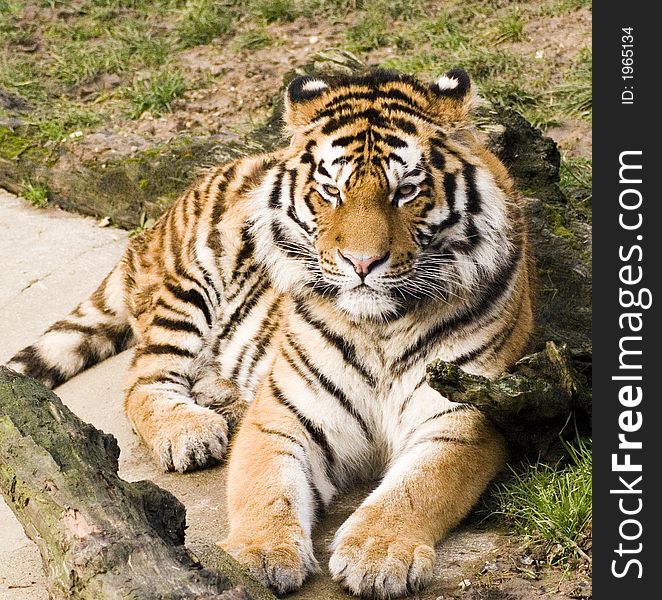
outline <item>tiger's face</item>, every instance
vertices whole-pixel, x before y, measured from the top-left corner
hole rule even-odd
[[[481,268],[475,257],[494,262],[495,245],[506,240],[495,233],[505,221],[505,199],[492,177],[463,148],[461,140],[472,102],[469,78],[463,70],[453,70],[427,87],[412,78],[381,70],[365,76],[352,78],[332,86],[318,79],[299,77],[290,84],[286,99],[286,121],[292,133],[291,157],[275,170],[269,183],[269,234],[274,248],[263,259],[270,265],[276,284],[288,289],[305,288],[332,298],[339,309],[353,319],[390,319],[418,301],[431,298],[446,303],[471,289]],[[490,194],[491,207],[481,207],[483,194]]]

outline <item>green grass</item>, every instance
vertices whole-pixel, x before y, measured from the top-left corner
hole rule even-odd
[[[215,39],[228,33],[233,25],[233,14],[223,3],[215,0],[190,0],[186,3],[181,20],[174,29],[181,45],[186,48],[209,43]]]
[[[522,16],[519,12],[513,12],[499,21],[495,29],[494,40],[498,45],[505,42],[517,42],[524,39],[524,28],[525,22]]]
[[[365,52],[386,46],[395,41],[395,38],[389,30],[385,15],[381,12],[375,11],[370,11],[363,14],[356,23],[350,27],[345,34],[345,38],[348,49],[354,52]]]
[[[176,68],[166,68],[155,73],[148,80],[136,82],[124,92],[131,105],[131,118],[138,118],[143,112],[147,111],[156,116],[172,110],[172,103],[176,98],[181,97],[187,89],[187,83],[184,77]]]
[[[236,36],[233,43],[235,48],[239,50],[256,50],[271,45],[273,41],[266,28],[262,26],[258,26],[256,27],[249,27]]]
[[[512,525],[516,531],[528,537],[535,542],[545,545],[553,562],[564,563],[574,558],[587,558],[580,547],[584,537],[590,530],[592,522],[592,464],[591,443],[587,440],[579,440],[575,445],[567,445],[571,463],[563,467],[535,463],[522,472],[513,472],[512,480],[497,486],[494,494],[498,507],[495,512]]]
[[[552,90],[552,96],[557,105],[557,110],[562,114],[591,121],[592,115],[592,48],[583,48],[574,64],[567,81]]]
[[[48,204],[48,189],[43,185],[38,183],[34,184],[27,180],[22,182],[20,195],[31,204],[34,208],[45,208]]]
[[[265,21],[268,23],[280,21],[292,21],[301,14],[302,2],[295,2],[291,0],[250,0],[248,4],[248,10],[253,16]]]

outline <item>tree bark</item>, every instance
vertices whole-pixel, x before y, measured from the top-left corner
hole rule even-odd
[[[500,428],[516,454],[528,454],[543,450],[558,438],[559,432],[568,421],[575,415],[590,419],[591,405],[590,382],[591,357],[589,352],[570,351],[565,344],[558,346],[549,340],[542,351],[524,357],[516,363],[510,371],[493,380],[466,372],[456,365],[440,360],[433,361],[427,368],[429,385],[453,402],[470,404],[482,411]]]
[[[213,565],[219,570],[206,569],[184,546],[185,508],[173,495],[148,481],[128,483],[117,476],[119,449],[115,438],[78,419],[55,394],[37,382],[0,367],[0,490],[29,537],[36,542],[41,554],[52,598],[128,598],[144,600],[171,599],[275,600],[274,596],[251,579],[237,563],[219,549]]]

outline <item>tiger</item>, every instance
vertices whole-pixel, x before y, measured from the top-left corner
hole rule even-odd
[[[305,75],[295,76],[284,93],[284,126],[290,145],[269,153],[243,157],[209,170],[149,229],[130,239],[123,258],[88,299],[10,360],[9,367],[53,387],[103,359],[135,344],[124,401],[127,419],[163,469],[185,472],[224,461],[232,434],[227,483],[228,534],[220,544],[261,582],[281,594],[300,588],[308,576],[320,570],[313,551],[311,529],[331,500],[359,480],[376,481],[374,489],[335,533],[331,546],[330,575],[352,594],[382,599],[420,591],[432,579],[436,545],[465,517],[507,459],[505,439],[486,416],[470,405],[450,401],[426,384],[426,364],[439,357],[473,373],[494,379],[524,354],[533,326],[533,272],[522,198],[503,163],[488,150],[471,121],[478,98],[467,72],[457,67],[427,84],[413,76],[381,68],[334,79]]]

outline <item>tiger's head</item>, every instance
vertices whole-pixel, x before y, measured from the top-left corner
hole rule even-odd
[[[275,284],[284,290],[313,292],[331,297],[339,309],[353,319],[390,319],[420,301],[451,303],[472,294],[508,254],[512,226],[508,216],[510,179],[497,159],[478,144],[468,125],[474,99],[468,74],[456,68],[427,86],[409,76],[382,70],[329,83],[321,79],[302,76],[291,81],[285,98],[285,119],[292,141],[282,160],[272,168],[259,192],[263,202],[255,220],[258,257],[269,267]]]

